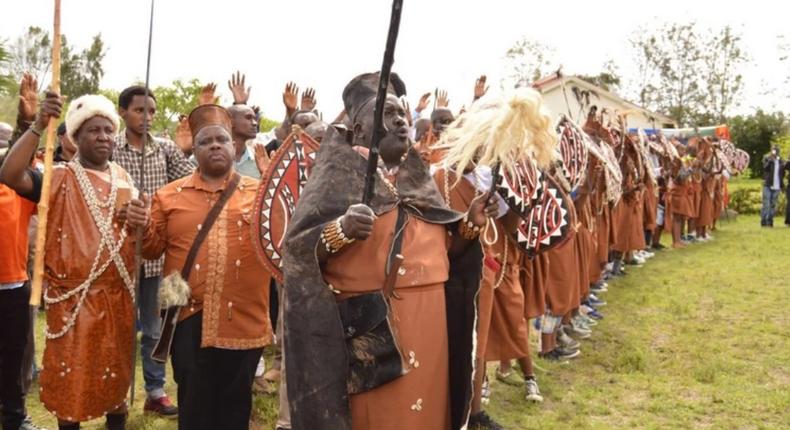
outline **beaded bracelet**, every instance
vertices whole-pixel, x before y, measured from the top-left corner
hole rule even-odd
[[[459,224],[459,232],[462,237],[467,240],[471,240],[476,239],[479,235],[481,231],[481,227],[474,224],[472,221],[468,220],[468,214],[464,216],[464,218]]]
[[[340,217],[326,225],[321,234],[321,241],[327,251],[331,254],[336,253],[345,246],[355,241],[353,239],[349,239],[345,234],[342,227],[342,217]]]

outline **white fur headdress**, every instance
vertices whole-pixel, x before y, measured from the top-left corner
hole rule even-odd
[[[101,95],[84,95],[71,102],[65,119],[68,137],[76,144],[75,134],[83,123],[96,116],[101,116],[107,118],[113,123],[114,129],[117,133],[120,124],[120,120],[114,104],[108,99]]]

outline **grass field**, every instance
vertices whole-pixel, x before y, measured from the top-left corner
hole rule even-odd
[[[790,263],[790,228],[760,229],[758,217],[748,216],[721,225],[713,242],[660,253],[644,267],[630,269],[628,275],[612,283],[604,297],[610,303],[602,309],[607,317],[596,328],[591,339],[583,342],[581,357],[568,364],[554,364],[535,359],[537,378],[546,401],[537,405],[523,402],[521,389],[493,382],[491,403],[486,409],[509,429],[790,429]],[[276,410],[274,397],[260,397],[255,399],[258,428],[270,430]],[[175,423],[140,416],[141,401],[133,408],[129,429],[176,429]],[[35,421],[51,430],[56,427],[53,418],[39,405],[36,393],[28,397],[29,410]],[[140,373],[138,369],[138,400],[143,398]],[[103,428],[99,421],[82,426],[91,429]]]

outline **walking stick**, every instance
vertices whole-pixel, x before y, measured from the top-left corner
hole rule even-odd
[[[135,312],[135,323],[132,328],[133,332],[132,364],[131,373],[130,396],[130,406],[134,406],[135,394],[135,380],[138,344],[137,331],[137,327],[139,319],[139,310],[138,303],[144,272],[142,253],[142,246],[144,231],[143,227],[137,227],[135,234],[135,258],[134,262],[137,275],[135,290],[134,308]],[[142,194],[144,192],[145,170],[145,158],[146,152],[149,142],[149,130],[148,115],[149,97],[147,91],[149,91],[152,42],[153,21],[154,13],[154,0],[151,0],[149,23],[148,45],[147,52],[145,84],[146,94],[144,99],[143,130],[143,145],[140,154],[138,188]]]
[[[47,222],[49,207],[49,199],[53,165],[53,161],[57,124],[57,118],[50,118],[47,131],[44,162],[44,171],[40,199],[38,205],[38,214],[39,220],[36,237],[33,276],[33,280],[31,288],[30,305],[38,307],[40,303],[42,292]],[[61,0],[54,0],[54,19],[52,57],[52,80],[50,90],[60,94],[61,45],[60,20]]]
[[[362,202],[367,205],[369,204],[373,196],[376,173],[378,166],[380,142],[386,134],[387,131],[383,123],[383,112],[387,94],[392,65],[394,61],[394,51],[397,40],[399,29],[403,0],[393,0],[391,18],[383,61],[381,69],[374,114],[374,131],[372,136],[368,160],[364,191]]]

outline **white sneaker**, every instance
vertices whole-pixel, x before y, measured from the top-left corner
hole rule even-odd
[[[526,400],[539,403],[543,401],[543,398],[541,394],[537,383],[535,379],[528,379],[525,381],[526,395]]]
[[[645,264],[646,260],[638,255],[634,255],[633,258],[633,259],[638,265],[642,265]]]

